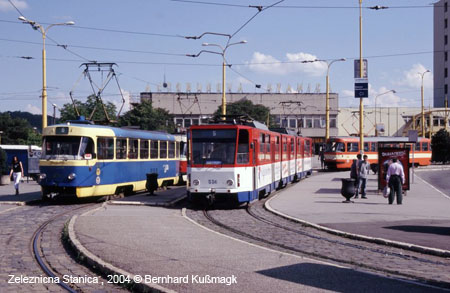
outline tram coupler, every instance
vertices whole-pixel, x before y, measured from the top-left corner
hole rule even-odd
[[[208,206],[212,206],[214,204],[215,200],[215,192],[213,192],[209,194],[206,197],[206,199]]]

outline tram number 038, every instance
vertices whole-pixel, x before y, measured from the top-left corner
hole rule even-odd
[[[132,281],[132,280],[129,276],[123,275],[107,275],[108,283],[121,284],[127,283],[131,283]]]
[[[213,179],[209,179],[211,180],[208,180],[208,184],[217,184],[217,180]]]

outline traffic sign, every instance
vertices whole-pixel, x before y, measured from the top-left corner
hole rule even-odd
[[[360,71],[361,73],[360,60],[358,59],[356,60],[354,60],[354,78],[363,78],[367,79],[368,77],[368,63],[367,59],[363,59],[363,73],[361,77]]]
[[[364,78],[355,78],[355,98],[368,98],[368,80]]]

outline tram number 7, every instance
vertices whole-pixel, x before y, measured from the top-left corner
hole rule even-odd
[[[217,184],[217,180],[213,179],[209,179],[211,180],[208,180],[208,184]]]

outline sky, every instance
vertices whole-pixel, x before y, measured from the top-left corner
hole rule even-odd
[[[47,67],[48,113],[53,114],[53,103],[59,108],[70,102],[70,94],[81,101],[94,92],[81,64],[93,61],[115,63],[114,70],[118,83],[113,79],[104,87],[103,100],[114,103],[120,109],[123,96],[126,101],[123,112],[129,109],[129,101],[138,101],[140,91],[167,91],[161,85],[166,81],[173,92],[179,87],[183,92],[190,86],[192,93],[200,88],[205,92],[209,86],[214,93],[222,80],[222,55],[205,52],[194,58],[185,54],[197,54],[202,50],[221,52],[219,46],[201,46],[205,43],[226,46],[229,37],[205,33],[200,39],[187,39],[186,36],[199,36],[206,32],[232,35],[230,43],[247,42],[227,47],[225,57],[227,62],[226,83],[235,92],[242,86],[243,91],[251,93],[276,92],[279,85],[282,92],[325,92],[326,62],[304,63],[300,61],[323,60],[330,62],[335,59],[346,58],[346,62],[334,62],[330,68],[330,91],[339,93],[339,107],[358,107],[359,99],[354,99],[354,59],[359,59],[359,0],[284,0],[212,0],[133,0],[129,1],[111,0],[45,0],[0,0],[0,111],[26,111],[41,115],[42,65],[42,34],[17,18],[21,15],[46,27],[52,24],[73,21],[74,26],[53,26],[48,29],[46,43]],[[421,78],[419,72],[432,71],[424,75],[425,105],[432,106],[433,88],[433,6],[430,0],[363,0],[363,57],[368,59],[369,97],[363,101],[366,106],[373,107],[377,96],[377,107],[419,107],[421,99]],[[105,84],[108,72],[91,71],[95,93]],[[367,9],[376,5],[390,7],[382,10]],[[262,6],[261,12],[256,6]]]

